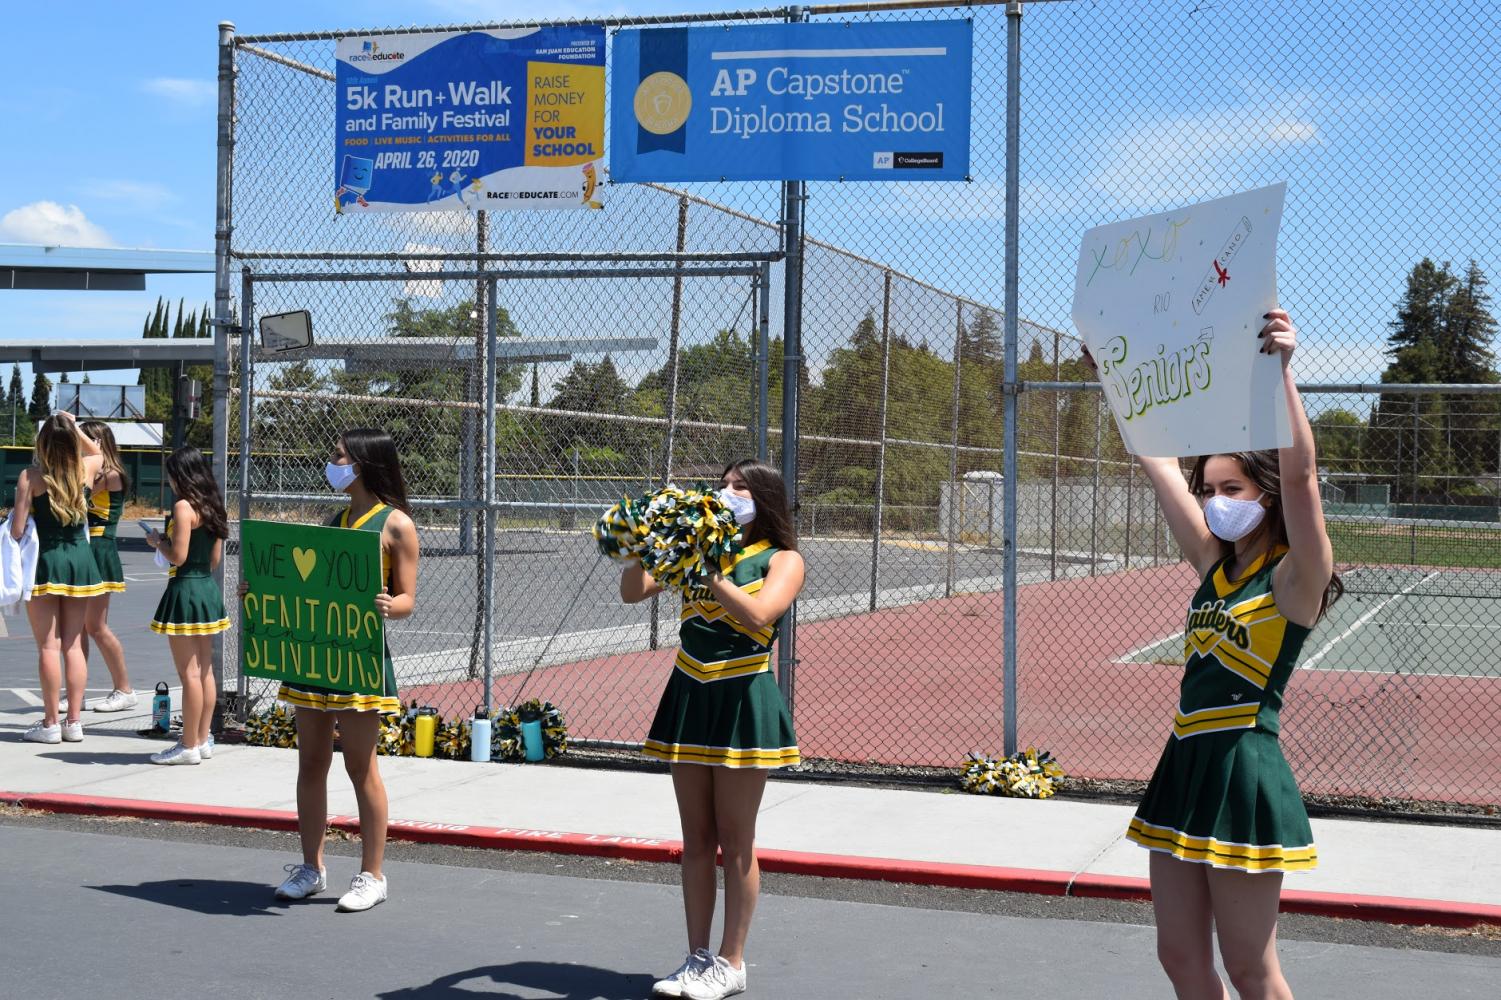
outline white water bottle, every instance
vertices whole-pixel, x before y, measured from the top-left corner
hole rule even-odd
[[[491,756],[492,720],[483,714],[481,707],[477,707],[474,717],[471,721],[471,762],[490,762]]]

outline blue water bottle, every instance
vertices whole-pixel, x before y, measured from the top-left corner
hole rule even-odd
[[[489,762],[491,758],[492,720],[483,714],[482,707],[477,706],[470,726],[471,732],[471,762]]]
[[[153,726],[163,734],[170,732],[171,720],[171,700],[168,686],[166,682],[158,682],[156,686],[152,704],[152,716]]]

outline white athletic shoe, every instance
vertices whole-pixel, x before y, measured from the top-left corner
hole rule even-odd
[[[116,689],[103,699],[95,702],[89,706],[91,710],[97,713],[108,713],[117,712],[136,707],[138,703],[137,694],[133,691],[121,691]]]
[[[209,735],[204,743],[197,748],[201,760],[208,760],[212,758],[215,745],[212,735]]]
[[[150,760],[153,764],[168,765],[190,764],[195,765],[199,764],[201,759],[197,748],[184,746],[180,741],[167,749],[151,755]]]
[[[81,742],[83,739],[83,729],[81,721],[75,721],[71,722],[64,719],[61,722],[61,739],[66,742]]]
[[[23,733],[23,740],[47,744],[57,744],[61,742],[61,727],[58,723],[50,726],[45,725],[43,720],[39,720]]]
[[[378,878],[367,872],[361,872],[352,879],[350,890],[340,898],[336,908],[338,912],[357,912],[367,910],[386,900],[387,896],[387,881],[385,877]]]
[[[286,864],[283,869],[289,874],[275,892],[276,898],[287,900],[301,900],[323,891],[327,888],[326,871],[306,864]]]
[[[670,975],[653,983],[652,994],[658,997],[678,998],[683,996],[683,985],[686,980],[696,975],[713,964],[713,955],[706,949],[700,948],[689,954],[683,963]]]
[[[719,1000],[745,992],[747,981],[746,971],[743,965],[738,970],[721,956],[715,955],[710,966],[684,980],[682,996],[691,1000]]]

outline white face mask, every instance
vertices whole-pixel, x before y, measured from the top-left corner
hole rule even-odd
[[[1265,516],[1265,509],[1258,500],[1240,500],[1216,495],[1205,502],[1204,513],[1207,526],[1214,535],[1228,542],[1237,541],[1256,529]]]
[[[341,465],[330,462],[325,465],[325,477],[332,489],[342,493],[357,477],[357,472],[354,464]]]
[[[755,503],[752,498],[739,495],[727,488],[721,490],[718,495],[720,500],[726,504],[732,511],[738,524],[743,525],[755,519],[756,513]]]

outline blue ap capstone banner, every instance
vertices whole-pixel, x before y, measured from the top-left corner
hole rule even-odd
[[[336,52],[336,129],[334,207],[338,213],[536,208],[600,208],[598,169],[604,141],[604,32],[601,26],[575,25],[558,27],[340,38]]]
[[[617,181],[779,180],[963,180],[969,171],[972,23],[967,20],[854,24],[834,23],[640,29],[618,32],[613,48],[610,176]]]

